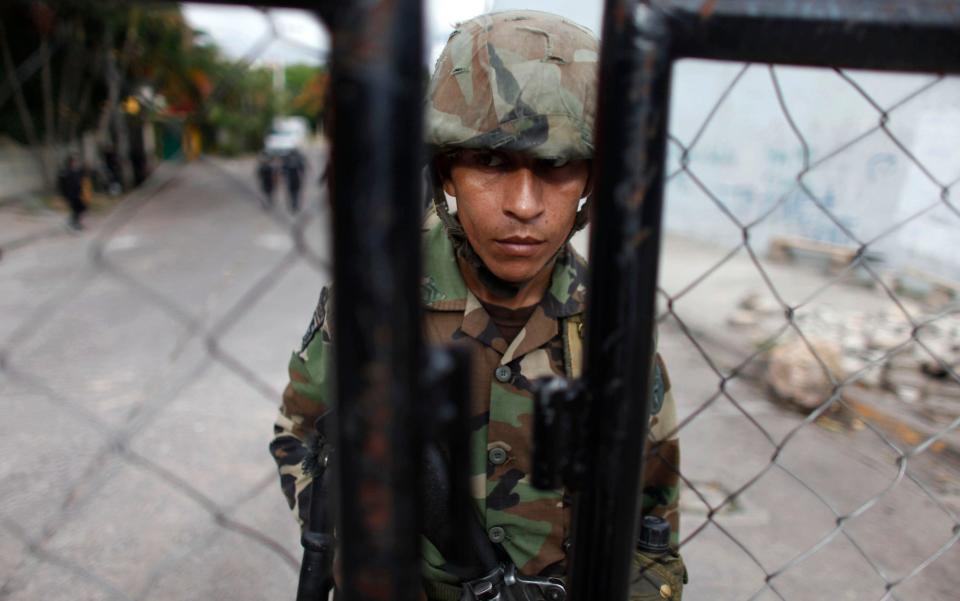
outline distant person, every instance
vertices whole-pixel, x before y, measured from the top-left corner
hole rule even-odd
[[[66,164],[59,174],[58,179],[58,185],[60,192],[67,202],[71,213],[68,224],[72,229],[77,230],[83,229],[81,218],[88,208],[85,201],[84,180],[84,170],[77,155],[70,155],[67,159]]]
[[[295,148],[284,157],[282,166],[287,186],[290,211],[294,213],[298,212],[299,208],[300,195],[305,167],[305,161],[302,154]]]
[[[133,145],[129,152],[130,163],[133,171],[134,182],[134,186],[140,186],[146,180],[147,174],[147,157],[143,148],[137,145]]]
[[[112,196],[117,196],[122,192],[123,188],[121,167],[117,153],[113,145],[112,144],[102,147],[101,152],[104,164],[106,168],[108,181],[106,186],[108,193]]]
[[[268,153],[262,152],[258,159],[257,173],[263,197],[262,202],[265,209],[272,207],[273,203],[273,197],[277,173],[277,169],[274,159]]]

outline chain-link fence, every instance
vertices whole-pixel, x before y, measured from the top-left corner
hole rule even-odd
[[[960,582],[956,573],[960,533],[960,366],[960,261],[950,245],[960,224],[956,195],[959,80],[953,76],[884,75],[842,69],[822,71],[765,65],[680,63],[675,71],[659,301],[660,346],[680,408],[682,551],[690,571],[689,599],[811,599],[827,595],[852,599],[952,599]],[[287,354],[303,333],[321,285],[329,279],[329,215],[322,178],[327,150],[321,142],[307,143],[302,208],[292,213],[279,176],[276,202],[267,205],[253,155],[224,156],[231,135],[199,130],[197,136],[220,149],[183,161],[197,147],[188,127],[142,185],[115,201],[98,192],[84,235],[64,231],[59,214],[35,208],[37,195],[19,191],[0,207],[2,246],[0,385],[4,397],[0,598],[202,599],[293,597],[300,551],[297,529],[282,500],[265,446],[283,383]],[[208,116],[217,99],[287,34],[271,12],[259,12],[263,33],[183,117]],[[58,38],[17,65],[5,65],[0,111],[29,96],[28,84],[43,87],[43,58],[70,47],[68,39]],[[25,131],[43,131],[44,112],[16,109]],[[122,63],[116,67],[103,56],[86,75],[103,78]],[[23,170],[40,161],[16,155]]]
[[[679,375],[673,377],[681,406],[680,438],[684,441],[684,547],[691,566],[702,565],[715,581],[708,594],[728,598],[809,598],[830,594],[852,598],[949,598],[958,549],[957,490],[957,257],[951,248],[960,216],[954,198],[960,165],[944,144],[958,133],[954,106],[960,88],[955,77],[743,64],[709,64],[695,61],[679,64],[673,96],[666,207],[667,229],[710,244],[667,238],[659,287],[661,328],[681,337],[668,342],[681,359]],[[723,58],[747,55],[796,62],[912,68],[938,53],[924,42],[894,58],[874,49],[871,30],[894,14],[850,5],[845,26],[857,31],[857,44],[830,36],[834,23],[830,16],[813,28],[806,19],[826,16],[831,9],[817,5],[805,16],[757,15],[755,25],[734,22],[750,9],[736,2],[722,8],[699,36],[718,38],[716,47],[695,48],[688,55]],[[728,25],[749,41],[733,43],[721,33]],[[709,370],[710,377],[688,378],[687,367]],[[816,43],[792,46],[805,30]],[[688,349],[696,349],[697,359],[684,358]],[[922,30],[925,16],[911,23]]]
[[[955,157],[927,153],[944,131],[920,131],[908,121],[943,111],[957,96],[957,79],[938,76],[915,77],[754,65],[707,65],[695,63],[679,67],[675,105],[684,106],[683,91],[710,81],[710,102],[675,115],[667,199],[668,224],[713,244],[668,237],[662,262],[660,320],[668,359],[675,354],[673,381],[681,407],[680,437],[684,444],[684,547],[694,579],[690,591],[697,590],[696,566],[702,565],[718,587],[710,591],[722,598],[813,598],[829,591],[850,598],[949,598],[957,547],[957,287],[935,273],[939,256],[911,254],[912,241],[960,226],[950,194],[960,170]],[[847,87],[862,103],[851,118],[839,87]],[[837,117],[820,117],[826,89]],[[874,99],[867,84],[888,99]]]

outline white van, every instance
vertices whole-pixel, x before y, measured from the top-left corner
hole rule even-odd
[[[266,153],[276,156],[282,156],[295,149],[303,152],[310,130],[308,121],[305,117],[289,116],[279,116],[274,118],[271,131],[266,137],[264,143],[264,149]]]

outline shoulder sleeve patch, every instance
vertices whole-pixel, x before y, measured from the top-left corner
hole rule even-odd
[[[669,375],[669,371],[667,369],[662,357],[658,351],[655,356],[655,360],[658,368],[660,371],[660,375],[663,382],[665,392],[669,392],[671,389],[671,384]]]
[[[421,284],[421,300],[424,305],[430,305],[439,301],[446,299],[446,295],[439,287],[433,276],[428,275],[423,280]]]
[[[654,365],[651,416],[658,414],[663,406],[666,392],[665,375],[661,367],[661,362],[658,355],[658,359]]]
[[[326,308],[329,295],[329,287],[323,287],[321,291],[318,303],[307,329],[302,339],[300,353],[303,353],[304,351],[323,326],[326,318]]]

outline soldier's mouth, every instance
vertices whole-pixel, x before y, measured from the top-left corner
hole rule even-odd
[[[498,239],[495,241],[497,245],[503,253],[510,256],[523,257],[533,256],[539,252],[539,248],[545,241],[533,237],[525,236],[513,236],[508,238]]]

